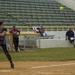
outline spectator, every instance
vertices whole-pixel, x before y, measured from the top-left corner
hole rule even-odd
[[[16,52],[18,52],[18,48],[19,40],[20,31],[18,29],[17,30],[15,26],[13,26],[13,29],[9,32],[13,34],[13,41]]]
[[[39,33],[39,28],[35,27],[33,27],[33,31],[36,33]]]
[[[45,36],[43,34],[45,31],[42,25],[40,29],[39,27],[39,32],[42,37]]]
[[[8,29],[4,28],[3,22],[0,22],[0,45],[3,49],[4,53],[10,62],[11,68],[13,69],[14,68],[14,64],[13,63],[10,55],[8,51],[6,46],[6,42],[5,37],[7,30]]]
[[[68,39],[70,43],[73,43],[74,45],[74,33],[70,27],[69,29],[66,33],[66,41]]]

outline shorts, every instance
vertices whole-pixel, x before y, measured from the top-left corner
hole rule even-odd
[[[69,42],[72,43],[74,42],[74,38],[68,38]]]

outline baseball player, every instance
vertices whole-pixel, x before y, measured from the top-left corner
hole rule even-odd
[[[8,29],[4,28],[4,26],[3,22],[0,22],[0,45],[3,49],[4,53],[6,56],[10,63],[11,68],[14,69],[14,63],[13,63],[10,55],[8,51],[6,46],[6,42],[5,37],[7,30]]]

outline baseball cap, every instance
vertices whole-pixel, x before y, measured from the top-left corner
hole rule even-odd
[[[0,22],[0,25],[4,24],[2,23],[4,22]]]

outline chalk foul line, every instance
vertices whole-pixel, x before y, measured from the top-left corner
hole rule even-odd
[[[75,65],[75,63],[68,63],[66,64],[59,64],[53,65],[43,66],[39,66],[31,67],[32,69],[35,68],[44,68],[53,67],[64,66]]]

